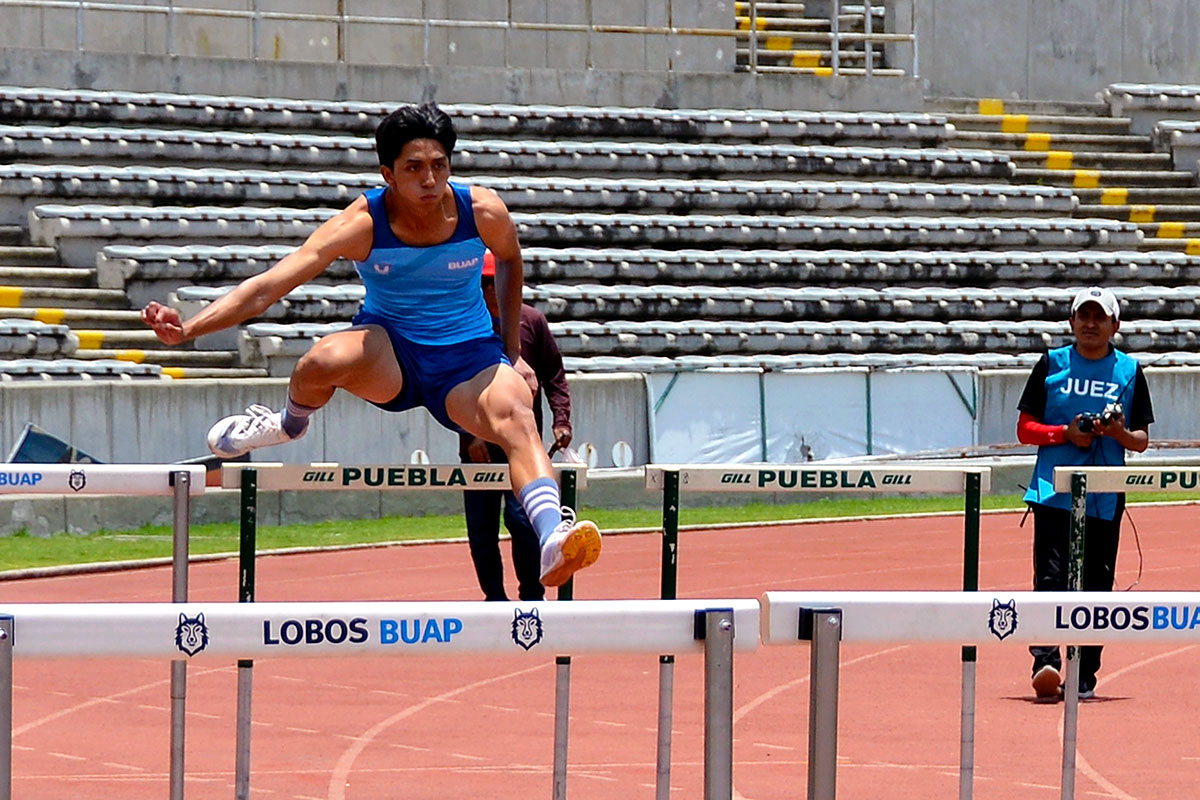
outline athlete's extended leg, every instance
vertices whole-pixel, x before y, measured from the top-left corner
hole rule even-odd
[[[551,465],[537,430],[532,410],[532,397],[523,379],[507,364],[487,368],[473,378],[458,385],[447,394],[445,404],[448,417],[468,432],[499,445],[508,457],[513,491],[520,500],[538,536],[542,549],[541,580],[545,586],[560,586],[577,571],[595,562],[600,552],[600,534],[593,522],[575,520],[573,510],[561,508],[558,488]]]
[[[233,457],[257,448],[289,442],[301,438],[307,430],[308,417],[329,401],[336,389],[341,388],[371,402],[384,403],[396,397],[403,387],[403,376],[387,333],[378,326],[364,325],[322,337],[299,361],[293,371],[289,384],[287,405],[281,413],[257,404],[251,405],[245,412],[224,418],[213,425],[208,434],[208,445],[215,454],[225,457]]]

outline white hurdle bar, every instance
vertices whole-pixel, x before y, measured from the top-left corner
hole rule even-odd
[[[204,495],[206,487],[206,468],[201,465],[164,464],[156,465],[137,464],[125,465],[76,463],[72,464],[16,464],[0,465],[0,494],[47,494],[67,496],[108,494],[126,496],[173,496],[173,521],[172,600],[178,603],[187,601],[190,497]],[[186,661],[174,660],[171,664],[170,691],[171,707],[170,770],[170,799],[179,800],[183,797],[184,742],[186,693]],[[8,747],[0,740],[0,750],[8,754],[11,749],[11,724],[0,735],[9,737]]]
[[[1109,592],[879,592],[768,592],[762,597],[761,636],[764,645],[811,644],[808,800],[832,800],[836,793],[836,763],[838,656],[841,643],[963,644],[1025,646],[1069,639],[1081,643],[1200,641],[1200,592],[1113,593]],[[1063,775],[1063,788],[1073,787],[1073,776]]]
[[[912,463],[882,463],[877,465],[766,465],[651,465],[646,467],[646,485],[648,489],[664,489],[664,472],[678,472],[680,492],[720,491],[725,492],[789,492],[866,494],[871,493],[955,493],[964,491],[966,474],[980,474],[982,492],[990,491],[991,471],[989,467],[947,466]]]
[[[756,650],[761,626],[758,600],[744,599],[577,601],[566,603],[403,602],[5,604],[0,606],[0,681],[0,721],[11,718],[11,670],[13,658],[131,657],[225,663],[246,658],[381,656],[430,657],[488,653],[540,658],[559,653],[658,653],[664,649],[705,655],[705,799],[732,798],[732,664],[734,652]],[[11,723],[4,733],[9,739],[0,761],[9,771],[0,777],[0,798],[11,799],[11,747]]]
[[[963,464],[944,465],[921,462],[890,462],[886,463],[800,464],[649,465],[645,468],[646,488],[663,491],[663,598],[675,597],[678,542],[678,516],[681,494],[707,492],[853,494],[901,493],[906,494],[964,494],[964,549],[963,590],[978,589],[979,514],[981,494],[990,490],[991,468]],[[959,800],[971,800],[973,794],[976,661],[975,647],[963,646],[962,651]],[[660,656],[659,754],[656,800],[669,800],[670,708],[669,696],[673,685],[673,665],[670,654]],[[810,752],[810,764],[816,755]]]
[[[287,464],[275,462],[240,462],[222,464],[221,488],[241,488],[241,471],[248,469],[257,471],[257,490],[280,491],[317,490],[403,490],[424,491],[503,490],[511,487],[508,464],[393,465],[359,465],[330,462],[316,462],[308,464]],[[571,471],[577,476],[577,490],[586,488],[586,465],[553,463],[556,473]]]
[[[173,474],[188,473],[189,496],[203,495],[205,490],[205,467],[200,465],[165,464],[155,465],[140,464],[122,465],[100,464],[0,464],[0,494],[27,494],[82,495],[110,494],[129,496],[174,495]]]
[[[244,540],[248,523],[247,514],[256,519],[257,492],[261,490],[288,491],[422,491],[506,490],[511,488],[509,464],[453,464],[439,465],[417,464],[343,464],[335,462],[315,462],[307,464],[286,464],[278,462],[241,462],[222,464],[221,487],[242,489],[242,523]],[[244,659],[238,665],[239,706],[237,716],[238,762],[235,779],[235,800],[246,800],[249,796],[250,709],[252,660]],[[569,715],[566,710],[569,694],[570,655],[558,656],[558,678],[556,705],[562,711],[556,740],[555,783],[563,788],[554,795],[557,800],[565,797],[567,735]],[[575,507],[575,492],[586,487],[587,465],[555,463],[554,468],[566,502]],[[253,554],[243,540],[241,564],[242,585],[239,594],[248,601],[253,597]],[[558,600],[572,599],[572,581],[558,588]]]
[[[1088,492],[1139,492],[1170,493],[1200,490],[1200,465],[1176,465],[1168,466],[1057,467],[1054,471],[1054,488],[1056,492],[1071,493],[1071,476],[1077,474],[1084,475]]]

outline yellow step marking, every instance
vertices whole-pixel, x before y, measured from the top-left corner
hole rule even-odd
[[[1127,205],[1129,191],[1128,188],[1109,188],[1102,190],[1100,201],[1102,205]]]
[[[822,77],[828,77],[833,75],[832,67],[817,67],[812,70],[812,74]]]
[[[1098,187],[1101,176],[1099,170],[1084,170],[1075,170],[1073,184],[1074,188],[1080,188],[1093,189]]]
[[[791,50],[793,41],[792,37],[780,36],[768,36],[765,42],[765,48],[768,50],[777,50],[775,51]]]
[[[1135,204],[1130,207],[1129,221],[1136,223],[1150,223],[1154,222],[1155,212],[1155,205],[1145,205]]]
[[[37,321],[49,324],[61,324],[65,316],[65,310],[56,308],[35,308],[33,318]]]
[[[1069,151],[1053,150],[1048,152],[1045,164],[1047,169],[1056,170],[1067,170],[1072,169],[1073,163],[1073,153]]]
[[[5,307],[12,308],[20,306],[23,291],[23,287],[7,286],[0,286],[0,307]]]
[[[1181,222],[1164,222],[1159,224],[1156,236],[1159,238],[1166,238],[1177,239],[1184,238],[1185,224]]]
[[[996,98],[987,98],[985,99],[980,99],[978,105],[978,112],[980,115],[997,116],[1004,114],[1004,100]]]
[[[161,370],[162,374],[174,379],[180,379],[185,377],[185,369],[180,367],[163,367]]]
[[[1200,256],[1200,239],[1194,238],[1189,238],[1187,242],[1185,250],[1186,254]]]
[[[80,349],[100,349],[104,338],[104,331],[88,330],[80,330],[75,332],[78,338]]]
[[[1001,124],[1001,130],[1005,133],[1024,133],[1027,131],[1028,119],[1027,115],[1022,114],[1018,115],[1011,115],[1007,114],[1002,117]]]
[[[121,350],[117,351],[116,356],[117,360],[133,362],[141,364],[145,359],[146,354],[144,350],[135,349],[129,350]]]
[[[1051,150],[1051,135],[1046,133],[1028,133],[1025,140],[1024,150],[1032,152],[1042,152]]]
[[[738,16],[738,26],[740,30],[750,30],[750,16]],[[757,30],[765,30],[768,26],[768,19],[759,15],[756,19],[756,26]]]
[[[792,66],[798,68],[819,68],[821,55],[818,51],[798,51],[793,55]]]

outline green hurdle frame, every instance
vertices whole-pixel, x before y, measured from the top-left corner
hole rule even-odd
[[[773,492],[873,494],[882,493],[964,493],[964,536],[963,591],[978,591],[981,495],[990,489],[991,467],[977,467],[910,464],[846,464],[817,467],[810,464],[757,466],[735,465],[646,465],[646,488],[663,490],[663,510],[661,576],[661,599],[675,599],[678,586],[679,515],[681,491]],[[962,707],[960,741],[960,800],[970,800],[973,794],[976,673],[977,647],[962,646]],[[669,800],[671,708],[674,655],[661,655],[656,800]],[[830,776],[828,797],[833,798],[834,778]]]
[[[238,602],[254,602],[257,547],[258,493],[260,488],[281,491],[296,491],[341,488],[363,491],[395,489],[417,491],[444,490],[502,490],[510,488],[507,478],[501,483],[490,480],[501,466],[505,471],[509,465],[390,465],[292,464],[249,462],[222,467],[222,488],[238,488],[240,492],[239,569]],[[235,784],[235,800],[250,800],[250,732],[253,660],[238,660]],[[556,698],[553,800],[565,800],[569,706],[570,656],[556,656]],[[386,485],[360,485],[332,487],[322,480],[308,487],[295,485],[297,473],[301,481],[308,480],[305,473],[335,473],[343,467],[360,470],[389,470],[405,482]],[[579,472],[586,476],[586,469],[555,463],[559,478],[561,503],[578,511]],[[574,581],[573,577],[557,589],[557,601],[572,601]],[[436,481],[440,470],[443,475],[462,476],[466,483],[460,486],[456,481]],[[472,479],[479,474],[489,479],[484,486]],[[422,483],[411,482],[411,476],[422,475]],[[268,480],[260,487],[260,471]]]

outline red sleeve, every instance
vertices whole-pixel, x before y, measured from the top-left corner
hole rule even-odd
[[[1018,439],[1021,443],[1040,446],[1061,444],[1065,443],[1065,426],[1044,424],[1033,415],[1023,411],[1019,417],[1017,428]]]

